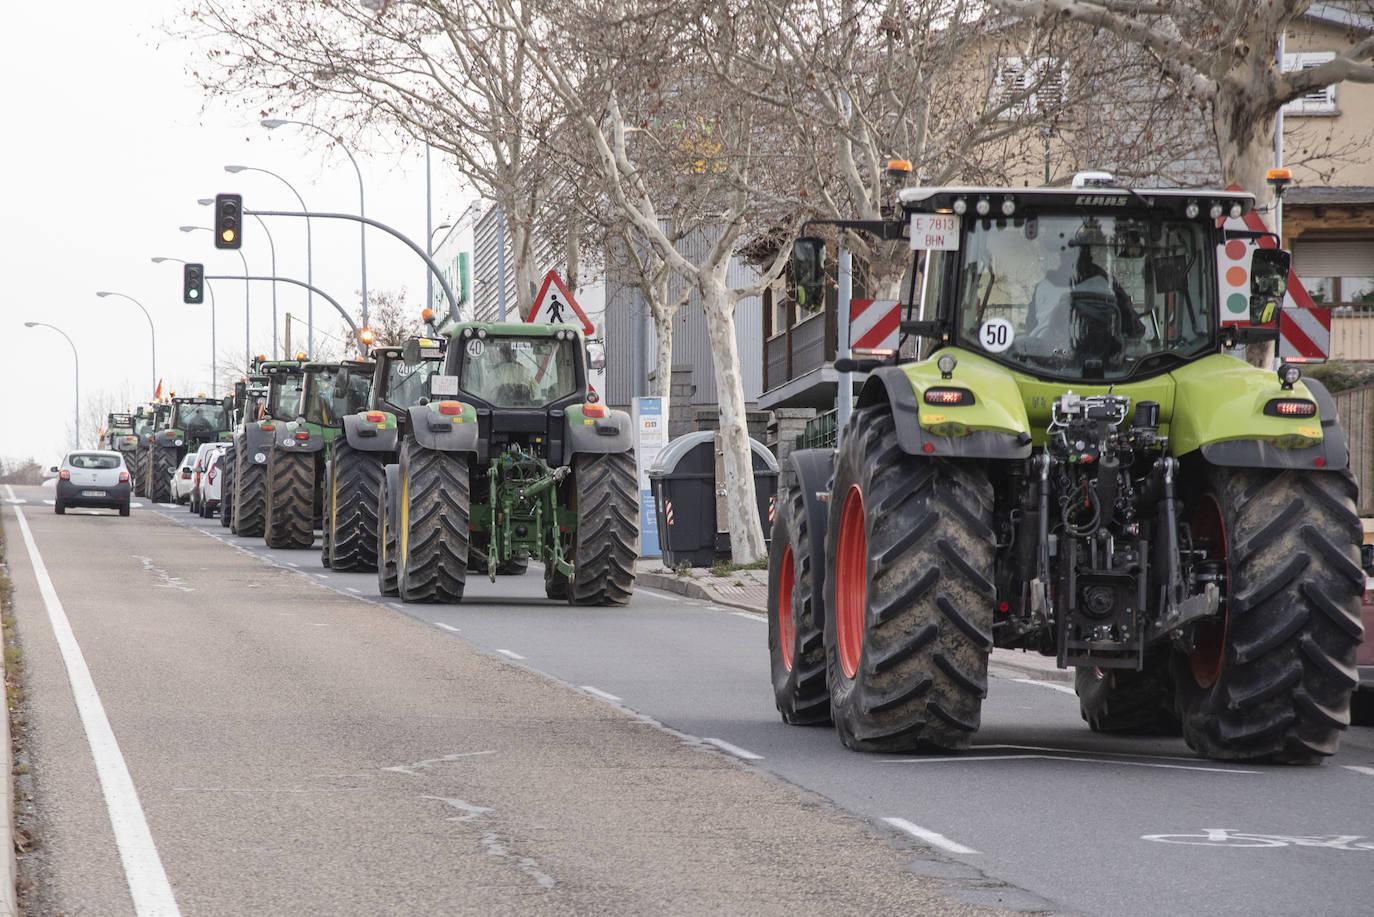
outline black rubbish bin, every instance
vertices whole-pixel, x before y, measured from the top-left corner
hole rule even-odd
[[[665,565],[675,567],[685,563],[691,566],[710,566],[718,560],[728,560],[731,555],[730,538],[727,532],[717,532],[717,522],[715,432],[708,430],[687,434],[671,441],[657,456],[649,472],[656,513],[660,551]],[[765,537],[771,536],[779,473],[776,459],[761,442],[751,439],[755,492]]]

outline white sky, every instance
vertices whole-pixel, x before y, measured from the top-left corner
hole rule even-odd
[[[142,302],[156,325],[157,373],[178,394],[209,393],[211,352],[209,307],[181,303],[181,264],[152,264],[153,255],[204,262],[207,274],[242,274],[239,254],[213,249],[211,232],[181,233],[179,225],[210,225],[211,209],[195,203],[219,192],[242,192],[249,210],[296,210],[296,199],[280,181],[260,173],[226,174],[224,164],[252,165],[276,172],[294,185],[312,211],[358,212],[358,179],[346,156],[317,131],[288,125],[269,131],[257,124],[258,105],[238,109],[219,104],[205,113],[188,68],[205,66],[201,50],[167,37],[160,25],[179,16],[182,0],[142,0],[136,3],[73,0],[56,6],[36,3],[10,5],[0,32],[0,85],[5,86],[5,124],[0,139],[0,339],[6,344],[0,366],[0,457],[55,463],[67,447],[75,409],[71,347],[50,328],[25,328],[24,321],[47,321],[68,333],[78,352],[82,401],[103,391],[144,402],[152,395],[149,322],[135,304],[119,297],[97,298],[97,289],[122,292]],[[366,194],[366,214],[425,244],[425,174],[423,153],[372,153],[354,147]],[[360,304],[359,223],[313,219],[314,283],[354,313]],[[403,244],[379,230],[367,230],[368,291],[407,289],[406,302],[418,312],[425,296],[425,266]],[[219,360],[242,362],[245,342],[244,283],[214,281]],[[276,245],[277,275],[307,279],[305,220],[265,217]],[[468,202],[458,172],[433,159],[433,225],[451,222]],[[252,353],[271,352],[272,284],[254,283],[250,295]],[[270,274],[269,241],[255,219],[248,217],[243,252],[253,275]],[[286,312],[306,316],[306,290],[282,283],[277,294],[280,327]],[[316,345],[322,332],[339,335],[344,326],[327,302],[315,297]],[[293,350],[304,337],[304,325],[293,327]]]

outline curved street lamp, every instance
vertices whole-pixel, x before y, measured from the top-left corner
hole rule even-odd
[[[313,123],[298,120],[269,118],[260,120],[262,126],[271,129],[287,124],[293,124],[312,128],[335,140],[348,157],[356,172],[359,186],[359,216],[365,217],[364,188],[361,172],[353,155],[344,144],[329,131]],[[366,273],[365,224],[360,226],[361,250],[362,318],[364,327],[368,325],[368,295]]]
[[[313,264],[311,220],[307,215],[305,219],[307,234],[307,283],[312,284],[312,289],[308,291],[307,322],[307,355],[313,356]],[[303,212],[309,211],[303,198],[292,184],[279,174],[263,168],[243,165],[224,165],[226,173],[235,174],[246,171],[260,172],[275,178],[287,186],[296,198]],[[275,302],[274,302],[274,353],[276,345]],[[274,266],[273,275],[277,274]]]
[[[77,449],[81,449],[80,426],[79,372],[79,359],[75,345],[71,338],[57,326],[42,322],[25,321],[25,326],[30,328],[39,326],[49,328],[56,331],[64,337],[72,348],[74,361],[74,391],[76,406],[74,418],[75,424],[75,444]]]
[[[147,318],[150,330],[152,361],[152,384],[150,388],[150,393],[155,392],[157,384],[156,361],[156,349],[155,326],[150,314],[140,301],[126,294],[114,291],[97,291],[96,295],[100,297],[117,296],[127,299],[137,305]]]

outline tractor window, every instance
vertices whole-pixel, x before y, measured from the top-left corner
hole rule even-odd
[[[267,413],[271,418],[282,421],[295,420],[299,412],[301,394],[303,387],[303,375],[292,375],[282,375],[277,377],[269,395]]]
[[[411,365],[397,358],[389,363],[384,381],[385,387],[381,396],[385,402],[398,410],[403,410],[418,403],[427,393],[428,379],[442,368],[442,355],[435,359],[426,359],[417,364]]]
[[[1142,365],[1172,366],[1173,361],[1150,359],[1165,354],[1188,358],[1208,350],[1216,322],[1209,246],[1202,225],[1142,215],[1138,217],[1042,214],[1014,219],[981,219],[974,221],[965,240],[963,266],[957,282],[961,340],[965,346],[1039,376],[1068,379],[1120,379]]]
[[[526,336],[470,338],[454,345],[462,348],[460,378],[460,389],[497,407],[529,407],[540,406],[577,392],[576,354],[577,340]]]
[[[174,426],[191,434],[215,432],[228,429],[227,415],[223,403],[179,403],[176,408],[177,417]]]
[[[370,385],[370,377],[341,370],[327,370],[311,374],[308,383],[308,391],[305,404],[305,417],[308,422],[325,426],[339,427],[345,415],[358,413],[366,408]]]

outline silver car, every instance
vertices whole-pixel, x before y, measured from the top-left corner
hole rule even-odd
[[[129,516],[131,489],[130,475],[122,454],[116,451],[90,450],[69,452],[60,465],[50,469],[59,476],[56,485],[54,509],[56,514],[64,514],[67,507],[84,506],[118,509],[121,516]]]

